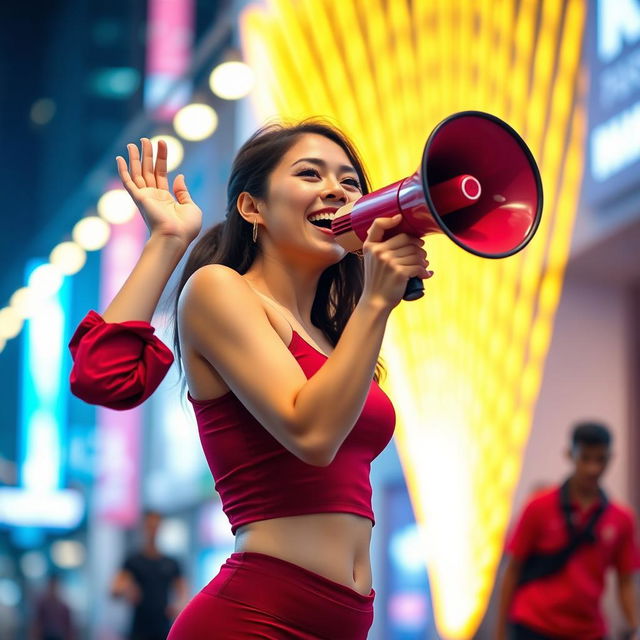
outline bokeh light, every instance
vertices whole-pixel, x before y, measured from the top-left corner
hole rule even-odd
[[[30,111],[30,117],[32,122],[37,125],[43,126],[49,123],[55,115],[56,111],[56,104],[51,98],[42,98],[35,101],[32,105]]]
[[[14,292],[10,299],[10,305],[21,318],[27,318],[31,316],[35,310],[36,302],[36,297],[33,291],[28,287],[22,287]]]
[[[210,87],[213,93],[219,97],[228,100],[236,100],[246,97],[251,91],[255,82],[255,77],[252,68],[240,61],[230,61],[221,64],[214,68],[210,76],[209,81]]]
[[[40,579],[46,575],[48,567],[47,557],[42,552],[33,550],[26,553],[20,558],[20,566],[23,574],[28,578],[34,580]]]
[[[66,275],[72,275],[80,271],[86,262],[86,253],[84,249],[76,243],[71,241],[59,243],[52,251],[49,258],[51,263],[62,273]]]
[[[72,540],[56,540],[51,547],[51,556],[54,563],[59,567],[65,569],[72,569],[80,567],[83,563],[86,555],[85,547],[82,543]]]
[[[97,204],[98,215],[111,224],[122,224],[128,222],[136,214],[137,209],[131,197],[125,189],[112,189],[105,192],[100,198]]]
[[[73,240],[85,250],[90,251],[101,249],[108,241],[110,234],[110,229],[108,223],[98,216],[87,216],[78,222],[74,227],[72,233]]]
[[[6,307],[0,310],[0,338],[5,339],[11,339],[18,335],[23,325],[23,318],[11,307]]]
[[[7,607],[15,607],[20,603],[21,593],[19,586],[15,581],[8,578],[0,578],[0,605]]]
[[[48,298],[56,294],[62,285],[63,281],[63,275],[57,267],[51,264],[47,263],[39,266],[34,269],[29,276],[28,285],[34,296],[38,299]]]
[[[177,112],[173,121],[174,128],[178,134],[183,138],[190,141],[200,141],[212,135],[218,126],[218,117],[216,112],[210,105],[198,103],[193,103],[184,107]]]

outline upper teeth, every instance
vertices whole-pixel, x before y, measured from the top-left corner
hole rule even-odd
[[[318,220],[333,220],[335,216],[335,213],[318,213],[320,214],[315,214],[311,215],[308,219],[310,222]]]

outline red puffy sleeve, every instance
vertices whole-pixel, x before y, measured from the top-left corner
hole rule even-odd
[[[77,328],[69,344],[73,362],[70,378],[71,392],[86,402],[120,410],[128,409],[139,405],[153,393],[168,371],[174,359],[172,352],[154,333],[155,329],[146,321],[128,321],[120,323],[107,323],[96,311],[89,311]]]

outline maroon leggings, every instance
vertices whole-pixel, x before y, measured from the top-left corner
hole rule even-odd
[[[374,590],[368,595],[363,595],[352,589],[299,566],[275,557],[255,552],[236,552],[228,558],[215,578],[196,595],[174,622],[167,640],[365,640],[373,621]]]

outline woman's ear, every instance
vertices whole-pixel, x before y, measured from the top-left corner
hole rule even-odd
[[[238,197],[236,204],[239,214],[248,222],[251,224],[257,219],[261,223],[261,217],[260,202],[253,196],[247,192],[242,192]]]

